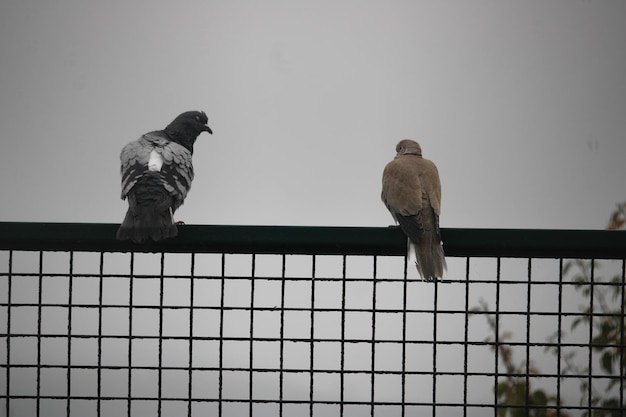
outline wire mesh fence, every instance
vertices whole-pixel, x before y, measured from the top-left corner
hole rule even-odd
[[[381,416],[622,415],[624,400],[624,287],[626,248],[620,232],[576,232],[538,231],[539,237],[513,231],[444,230],[449,267],[448,277],[435,284],[420,281],[413,266],[404,258],[405,240],[397,229],[288,229],[277,228],[251,229],[197,229],[198,242],[192,226],[181,228],[181,238],[165,245],[129,249],[109,238],[112,227],[104,224],[88,233],[78,224],[62,237],[28,231],[28,225],[0,225],[0,413],[9,416],[243,416]],[[571,255],[595,260],[570,259]]]

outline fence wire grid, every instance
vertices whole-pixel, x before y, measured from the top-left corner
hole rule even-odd
[[[590,252],[589,260],[505,254],[462,256],[465,244],[444,233],[450,273],[439,283],[420,282],[413,265],[403,256],[405,241],[398,230],[381,230],[400,242],[396,255],[340,246],[330,250],[267,251],[267,246],[219,253],[213,248],[187,252],[174,244],[156,249],[80,250],[85,243],[70,236],[67,241],[32,245],[0,243],[0,415],[13,416],[406,416],[498,416],[520,412],[536,416],[624,415],[624,290],[626,258]],[[604,337],[603,323],[618,323],[610,337]],[[612,248],[621,253],[621,242]]]

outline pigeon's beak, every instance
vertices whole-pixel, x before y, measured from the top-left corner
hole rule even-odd
[[[206,131],[210,134],[214,134],[213,133],[211,129],[208,125],[205,125],[204,127],[204,131]]]

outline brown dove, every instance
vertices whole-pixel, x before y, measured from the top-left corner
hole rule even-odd
[[[387,164],[383,173],[381,199],[391,213],[397,223],[409,239],[409,252],[413,246],[416,257],[416,268],[423,279],[430,281],[443,277],[447,267],[440,234],[439,222],[441,195],[441,189],[438,171],[434,163],[429,160],[423,158],[420,145],[412,140],[406,139],[399,142],[396,147],[397,154],[393,160]]]

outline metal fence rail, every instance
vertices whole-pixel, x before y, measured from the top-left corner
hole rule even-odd
[[[0,223],[0,413],[9,416],[206,416],[364,416],[497,416],[506,410],[522,410],[525,415],[620,415],[624,400],[624,290],[626,262],[626,240],[623,232],[585,231],[444,229],[443,236],[450,269],[446,279],[435,284],[418,281],[414,267],[405,260],[406,241],[396,228],[287,227],[253,226],[182,226],[179,238],[157,244],[138,246],[114,240],[116,224],[86,224]]]

